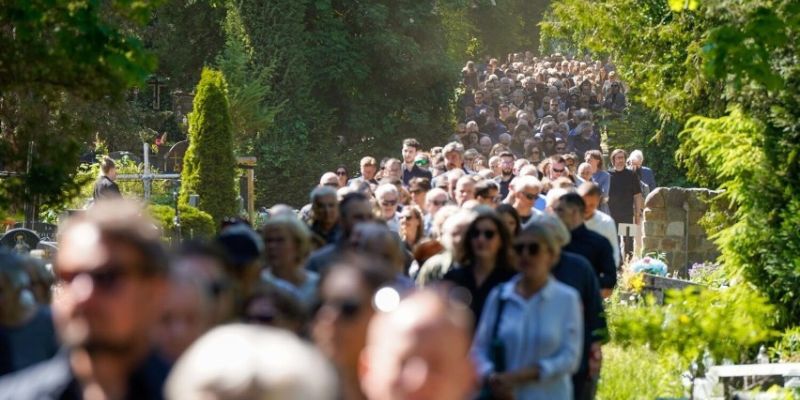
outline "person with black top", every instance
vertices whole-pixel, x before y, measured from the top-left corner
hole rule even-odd
[[[641,221],[641,214],[643,203],[641,191],[641,185],[636,173],[626,168],[626,152],[621,149],[616,149],[611,154],[611,160],[613,167],[610,171],[609,197],[608,204],[611,216],[614,220],[616,224],[634,224],[639,225]],[[627,235],[624,242],[625,254],[628,255],[633,253],[633,238]]]
[[[471,222],[461,243],[460,259],[456,267],[446,273],[442,279],[468,290],[469,296],[469,306],[473,313],[476,321],[480,320],[485,300],[494,287],[508,280],[517,273],[513,266],[513,256],[511,252],[511,236],[505,224],[496,212],[487,208],[481,208],[476,218]]]
[[[100,164],[100,175],[95,183],[93,191],[93,197],[95,202],[111,199],[119,199],[122,197],[118,186],[114,181],[116,177],[117,173],[115,162],[110,157],[104,157]]]
[[[408,186],[412,178],[425,178],[430,181],[433,177],[431,172],[421,168],[415,164],[415,158],[417,154],[422,148],[420,143],[416,139],[408,138],[403,141],[402,146],[403,165],[402,166],[402,180],[404,186]]]
[[[56,326],[64,348],[53,358],[11,375],[0,380],[0,399],[75,399],[92,398],[131,399],[161,399],[163,385],[169,371],[168,364],[156,354],[150,335],[161,314],[161,309],[168,287],[168,261],[159,232],[150,218],[143,217],[140,205],[118,201],[100,202],[88,212],[73,217],[61,228],[56,259],[56,275],[61,283],[54,302],[54,320],[59,322]]]
[[[501,175],[495,178],[495,180],[498,184],[500,189],[500,195],[504,198],[508,197],[510,183],[515,177],[513,170],[515,158],[511,152],[505,151],[499,155]]]

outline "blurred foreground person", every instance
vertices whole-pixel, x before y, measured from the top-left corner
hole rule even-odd
[[[88,212],[80,214],[69,220],[60,230],[59,251],[56,260],[56,272],[60,285],[54,297],[53,309],[57,330],[66,348],[53,358],[0,380],[0,399],[162,399],[162,386],[168,372],[168,365],[155,354],[150,338],[152,330],[161,314],[161,307],[167,288],[167,260],[158,231],[150,218],[142,215],[138,205],[120,201],[100,202]]]
[[[23,369],[52,357],[58,350],[55,331],[49,306],[37,304],[36,299],[31,287],[32,283],[26,271],[26,265],[33,260],[27,260],[21,256],[0,250],[0,376]]]
[[[370,324],[367,343],[361,358],[361,385],[368,399],[373,400],[431,399],[442,400],[460,400],[469,398],[475,387],[476,379],[474,364],[469,357],[470,338],[472,326],[469,310],[460,305],[453,305],[433,291],[423,291],[411,295],[400,302],[396,309],[376,316]]]
[[[341,398],[345,400],[364,399],[358,380],[359,356],[365,345],[369,321],[375,313],[372,300],[376,291],[391,282],[394,276],[388,267],[383,267],[380,263],[361,256],[351,256],[334,263],[323,275],[320,287],[320,306],[315,318],[312,330],[314,341],[321,350],[333,363],[338,371],[341,384]]]
[[[336,379],[334,371],[318,351],[290,333],[277,329],[250,325],[234,324],[216,328],[199,339],[178,362],[169,378],[165,391],[168,399],[181,400],[314,400],[336,399]]]

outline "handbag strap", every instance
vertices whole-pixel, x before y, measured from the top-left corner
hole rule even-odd
[[[502,314],[507,300],[502,298],[503,297],[497,296],[501,298],[499,298],[499,302],[497,310],[497,312],[492,331],[492,335],[491,337],[493,341],[497,335]]]

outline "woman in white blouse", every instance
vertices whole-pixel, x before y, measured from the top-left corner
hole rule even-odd
[[[543,226],[533,223],[520,232],[514,243],[519,274],[506,283],[494,289],[485,304],[472,349],[480,374],[494,398],[512,398],[520,400],[539,399],[573,399],[571,377],[579,366],[583,334],[582,318],[579,294],[572,288],[557,281],[550,275],[550,270],[559,259],[560,249],[552,232]]]
[[[317,274],[303,268],[304,263],[310,251],[310,231],[307,226],[294,216],[272,218],[266,222],[261,231],[265,246],[264,258],[267,268],[263,270],[261,276],[262,280],[278,287],[294,295],[308,309],[315,302],[320,278]]]

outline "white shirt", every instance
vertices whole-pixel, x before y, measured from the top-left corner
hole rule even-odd
[[[613,251],[614,260],[616,266],[620,266],[620,248],[616,228],[616,224],[610,216],[602,211],[596,210],[592,218],[585,221],[585,224],[588,229],[597,233],[609,240]]]

